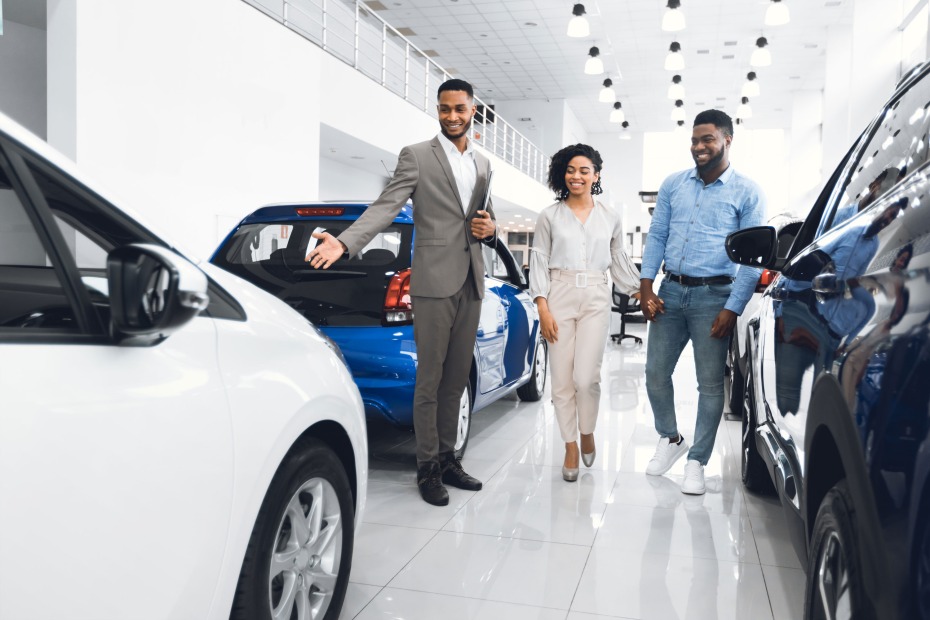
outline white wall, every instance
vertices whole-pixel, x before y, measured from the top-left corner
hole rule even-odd
[[[46,35],[45,31],[8,20],[3,20],[3,33],[0,37],[0,58],[4,58],[0,65],[0,110],[42,138],[46,138],[47,132],[46,110],[44,104],[46,97]],[[35,104],[42,101],[42,105]]]
[[[49,118],[76,112],[73,136],[50,132],[50,142],[68,152],[68,139],[74,140],[73,155],[79,165],[142,213],[198,258],[208,256],[219,240],[220,229],[265,202],[312,199],[318,195],[320,70],[322,51],[244,3],[225,0],[202,0],[193,4],[182,0],[164,0],[156,4],[106,0],[77,4],[74,20],[75,41],[69,51],[67,37],[52,39],[55,17],[50,10],[49,46],[57,50],[49,56],[75,59],[74,75],[69,76],[63,64],[49,73],[49,93],[73,87],[73,105],[66,95],[49,100]]]
[[[386,172],[380,176],[329,158],[321,157],[320,162],[320,177],[319,200],[370,200],[378,196],[389,179]]]

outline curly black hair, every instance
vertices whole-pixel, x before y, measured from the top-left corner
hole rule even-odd
[[[556,200],[563,200],[569,196],[569,191],[565,182],[565,175],[569,163],[575,156],[584,156],[594,164],[595,172],[599,174],[602,168],[603,161],[598,151],[588,145],[579,143],[565,147],[552,156],[548,173],[548,185],[555,193]],[[592,185],[591,191],[592,195],[602,194],[600,179]]]

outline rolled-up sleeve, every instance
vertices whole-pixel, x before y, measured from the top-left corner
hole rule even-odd
[[[550,279],[549,264],[551,248],[551,224],[545,210],[537,219],[534,236],[534,242],[530,252],[530,277],[529,290],[530,296],[534,300],[538,297],[548,298],[551,283]]]
[[[622,223],[619,216],[615,222],[610,242],[611,261],[610,272],[614,284],[618,290],[627,295],[631,295],[640,291],[640,273],[623,247],[623,236]]]

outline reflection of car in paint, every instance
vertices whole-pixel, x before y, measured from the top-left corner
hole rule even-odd
[[[726,244],[734,261],[777,270],[781,274],[762,296],[758,320],[748,332],[742,451],[742,476],[747,488],[778,493],[798,553],[807,569],[806,618],[929,619],[930,615],[930,241],[930,158],[930,64],[925,64],[903,80],[896,93],[856,142],[829,181],[795,236],[786,259],[777,258],[775,229],[763,226],[732,234]]]
[[[0,114],[0,557],[0,615],[4,618],[197,618],[217,620],[235,614],[250,618],[295,617],[310,608],[337,617],[350,579],[354,525],[361,520],[367,485],[367,438],[362,400],[347,368],[322,334],[279,300],[210,264],[194,265],[133,217],[92,188],[65,158]]]
[[[365,211],[366,203],[310,203],[266,206],[246,217],[223,242],[210,261],[278,296],[318,326],[340,346],[358,385],[369,415],[382,417],[395,425],[412,426],[412,409],[417,360],[409,298],[410,271],[414,232],[412,209],[409,205],[356,256],[338,261],[328,270],[314,270],[304,259],[316,243],[311,233],[323,230],[337,236]],[[498,240],[493,246],[484,246],[485,288],[469,383],[461,399],[457,451],[461,454],[467,445],[472,412],[515,390],[524,401],[540,399],[546,379],[547,345],[539,335],[537,309],[527,293],[525,278],[503,241]]]

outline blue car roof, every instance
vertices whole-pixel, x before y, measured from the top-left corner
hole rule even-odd
[[[370,203],[366,202],[334,201],[321,202],[286,203],[267,205],[256,210],[242,220],[239,225],[257,223],[302,220],[311,221],[315,219],[324,220],[355,220],[367,209]],[[340,208],[344,210],[342,215],[325,214],[321,215],[298,215],[297,208]],[[400,211],[393,221],[396,223],[413,224],[413,212],[412,205],[408,202]]]

